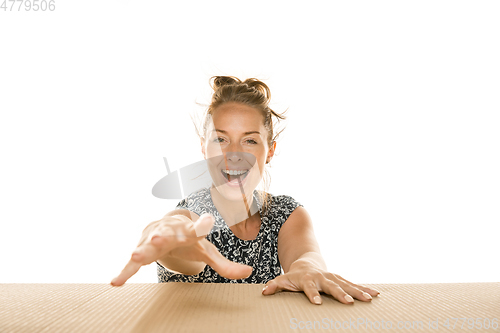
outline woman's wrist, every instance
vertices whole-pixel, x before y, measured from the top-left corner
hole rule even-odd
[[[309,252],[303,254],[290,265],[289,271],[299,270],[306,269],[312,269],[327,270],[326,265],[322,257],[319,253],[313,252]]]

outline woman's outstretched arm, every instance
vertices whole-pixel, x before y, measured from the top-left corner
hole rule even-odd
[[[195,274],[200,272],[207,263],[222,276],[231,279],[240,279],[249,276],[252,271],[252,267],[232,262],[220,254],[216,247],[204,237],[212,229],[214,217],[206,213],[201,216],[193,215],[198,220],[194,221],[188,211],[177,210],[168,214],[162,219],[149,224],[144,230],[138,245],[120,274],[110,282],[114,286],[121,286],[143,266],[157,261],[165,267],[186,274]]]

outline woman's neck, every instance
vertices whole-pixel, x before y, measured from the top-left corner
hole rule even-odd
[[[213,185],[210,189],[211,193],[212,200],[217,210],[220,214],[228,226],[232,226],[246,220],[259,211],[257,205],[252,195],[248,196],[242,195],[242,200],[229,200],[223,197],[217,190]]]

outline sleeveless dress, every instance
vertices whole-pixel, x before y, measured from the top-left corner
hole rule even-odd
[[[253,193],[253,197],[258,206],[261,219],[261,225],[257,237],[253,240],[243,240],[235,236],[221,216],[214,205],[209,188],[203,188],[179,202],[176,209],[185,209],[200,215],[204,213],[210,213],[216,218],[211,232],[206,236],[207,240],[214,244],[222,255],[231,261],[244,264],[253,267],[252,274],[247,278],[235,280],[225,278],[220,275],[208,265],[199,273],[195,275],[186,275],[172,272],[157,262],[158,283],[171,282],[225,283],[265,283],[281,274],[281,266],[278,256],[278,234],[283,224],[297,207],[302,205],[291,197],[286,195],[272,196],[271,204],[263,215],[262,203],[256,189]]]

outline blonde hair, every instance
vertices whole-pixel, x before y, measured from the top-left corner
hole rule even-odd
[[[277,113],[269,107],[271,96],[270,88],[260,80],[253,78],[249,78],[244,81],[232,76],[214,76],[210,78],[210,84],[213,90],[211,102],[204,116],[201,129],[195,125],[199,137],[203,140],[209,125],[209,121],[215,109],[223,104],[230,102],[240,103],[256,109],[260,111],[264,118],[264,126],[268,133],[267,142],[269,149],[284,129],[284,128],[275,133],[275,124],[274,120],[277,122],[286,119],[285,115],[286,111],[282,113]],[[263,179],[264,189],[260,194],[262,209],[265,215],[271,203],[271,196],[268,192],[270,181],[270,176],[266,167]]]

